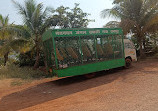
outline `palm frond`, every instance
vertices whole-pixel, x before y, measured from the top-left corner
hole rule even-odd
[[[26,18],[27,17],[27,13],[25,9],[25,7],[24,7],[19,3],[13,0],[12,1],[19,12],[19,14],[20,14],[24,17],[22,18]]]
[[[25,0],[25,10],[27,14],[27,20],[31,20],[32,14],[35,10],[36,8],[36,4],[35,0]]]
[[[42,26],[40,28],[40,34],[43,34],[46,29],[52,26],[56,26],[59,22],[59,20],[57,16],[52,16],[54,17],[48,17],[50,18],[46,19]]]
[[[111,17],[117,18],[121,18],[127,15],[124,14],[127,12],[125,8],[123,6],[119,5],[115,5],[112,9],[105,9],[101,11],[101,14],[100,14],[102,18]]]
[[[55,12],[55,9],[51,7],[46,7],[44,11],[43,10],[43,14],[42,14],[44,18],[48,17],[48,15],[50,15]]]
[[[17,38],[22,38],[20,37],[27,39],[28,39],[32,36],[31,35],[28,29],[27,28],[27,27],[19,25],[10,25],[4,28],[4,29],[8,34],[8,32],[12,33],[12,37],[14,35],[16,35]]]
[[[2,57],[5,53],[13,51],[18,52],[24,52],[22,53],[29,51],[30,51],[33,46],[33,43],[27,40],[23,39],[17,39],[10,41],[6,43],[6,44],[1,47],[0,48],[0,52]]]
[[[43,4],[39,3],[41,4],[38,4],[36,8],[32,14],[31,20],[32,26],[35,27],[33,28],[37,30],[37,28],[43,23],[42,19],[43,20],[42,12],[43,6]]]
[[[0,49],[0,57],[3,57],[6,53],[11,51],[11,47],[10,47],[9,43],[5,43],[5,45],[1,46]]]
[[[3,26],[4,21],[3,17],[0,13],[0,22]]]
[[[8,25],[9,23],[8,22],[9,20],[8,15],[5,17],[3,17],[0,13],[0,23],[3,25],[0,27],[4,27]]]

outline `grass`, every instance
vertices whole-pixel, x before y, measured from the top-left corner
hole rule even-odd
[[[13,80],[10,85],[13,86],[19,86],[24,84],[24,81],[18,80]]]
[[[40,79],[49,77],[51,76],[47,76],[49,75],[41,71],[37,70],[33,70],[32,67],[20,67],[13,64],[9,64],[11,65],[4,66],[0,66],[0,80],[3,79],[10,79],[10,78],[14,79],[12,78],[16,79],[11,82],[11,86],[20,85],[21,85],[27,82],[31,82],[31,81]]]

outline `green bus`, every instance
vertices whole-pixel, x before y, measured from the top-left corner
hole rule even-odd
[[[42,37],[43,46],[47,63],[47,67],[54,76],[63,77],[82,75],[100,71],[119,67],[125,66],[124,40],[123,33],[121,28],[89,28],[85,29],[55,29],[51,30],[51,29],[45,32]]]

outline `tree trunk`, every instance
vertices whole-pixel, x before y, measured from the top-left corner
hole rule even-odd
[[[5,66],[8,60],[8,58],[9,52],[7,52],[4,56],[4,66]]]
[[[39,49],[36,50],[36,55],[34,67],[35,69],[39,67],[39,62],[40,56]]]
[[[140,51],[140,57],[141,59],[145,58],[145,54],[143,48],[142,49],[143,44],[142,46],[142,40],[140,36],[138,42],[139,43]]]
[[[35,60],[34,69],[38,68],[39,66],[40,53],[39,43],[38,38],[38,36],[36,36],[36,42],[35,40],[36,46],[36,56]]]
[[[47,59],[46,58],[46,54],[44,50],[44,64],[46,69],[48,68]],[[49,70],[47,70],[47,71],[48,71]]]
[[[48,73],[48,67],[47,62],[48,61],[44,60],[45,68],[45,72]]]

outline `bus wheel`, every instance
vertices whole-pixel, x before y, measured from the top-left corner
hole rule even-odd
[[[130,68],[132,63],[131,59],[127,58],[125,60],[126,65],[125,63],[125,68]]]
[[[85,78],[89,79],[95,77],[96,73],[94,73],[96,72],[84,75]]]

